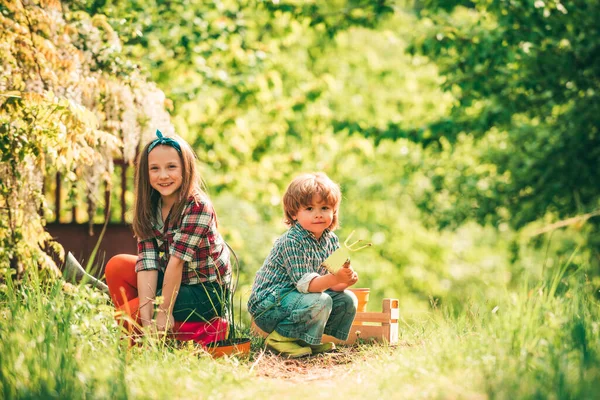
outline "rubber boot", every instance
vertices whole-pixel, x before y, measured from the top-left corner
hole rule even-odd
[[[313,355],[332,351],[336,349],[336,348],[335,344],[331,342],[323,343],[315,345],[312,345],[300,340],[299,343],[302,346],[306,346],[310,347]]]
[[[285,337],[274,331],[267,336],[265,341],[266,347],[270,350],[288,358],[298,358],[311,355],[312,351],[310,347],[304,347],[297,343],[298,339]]]

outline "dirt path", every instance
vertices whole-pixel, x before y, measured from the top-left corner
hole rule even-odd
[[[264,351],[255,354],[253,358],[251,369],[257,377],[269,379],[283,380],[293,383],[327,381],[345,376],[352,373],[354,369],[354,365],[359,361],[366,358],[365,353],[351,347],[347,347],[338,349],[334,352],[296,360],[283,358]]]

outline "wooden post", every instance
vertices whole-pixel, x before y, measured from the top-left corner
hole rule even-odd
[[[72,208],[72,223],[77,223],[77,206],[75,203]]]
[[[120,200],[121,204],[121,223],[125,223],[126,205],[126,201],[127,179],[127,170],[128,164],[123,161],[121,164],[121,196]]]
[[[60,223],[61,203],[61,174],[57,172],[56,177],[56,181],[55,202],[55,222]]]
[[[111,215],[110,200],[111,196],[111,192],[110,187],[108,182],[106,182],[105,185],[105,191],[104,195],[105,205],[105,219],[109,221],[110,221]]]
[[[383,313],[390,316],[390,322],[382,323],[384,337],[387,338],[388,343],[392,344],[396,344],[398,341],[398,330],[399,308],[399,301],[396,299],[383,299]]]
[[[336,343],[345,344],[351,344],[359,339],[383,342],[390,344],[397,344],[398,338],[399,301],[396,299],[391,299],[387,298],[382,301],[382,312],[359,312],[356,316],[350,332],[349,338],[345,341],[335,341]]]

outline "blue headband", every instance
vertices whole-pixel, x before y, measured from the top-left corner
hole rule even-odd
[[[148,148],[148,153],[150,153],[156,146],[160,144],[163,145],[167,145],[173,147],[180,155],[181,153],[181,149],[180,145],[177,141],[173,139],[168,137],[164,137],[158,128],[156,131],[157,140],[156,138],[153,142],[152,141]]]

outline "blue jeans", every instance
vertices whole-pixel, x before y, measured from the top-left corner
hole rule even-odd
[[[323,333],[345,341],[349,335],[350,328],[356,314],[357,302],[356,296],[350,291],[339,292],[328,290],[322,293],[301,293],[294,289],[287,289],[266,297],[258,306],[258,310],[253,317],[256,325],[266,332],[270,333],[275,330],[283,336],[302,340],[310,344],[320,344]]]

